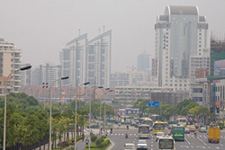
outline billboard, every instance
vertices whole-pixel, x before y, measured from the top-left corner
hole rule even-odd
[[[225,78],[225,60],[217,60],[219,61],[215,61],[214,64],[214,78]]]
[[[196,72],[195,77],[198,78],[206,78],[208,74],[207,69],[208,68],[200,68],[196,69],[196,70],[195,74]]]

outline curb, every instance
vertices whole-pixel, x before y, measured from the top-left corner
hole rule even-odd
[[[111,144],[110,145],[106,150],[111,150],[111,149],[114,145],[114,144],[110,139]]]

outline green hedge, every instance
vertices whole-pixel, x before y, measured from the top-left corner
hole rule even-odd
[[[110,140],[108,139],[104,136],[102,136],[102,137],[98,139],[94,142],[90,144],[90,148],[101,148],[108,147],[110,144]],[[85,147],[88,148],[88,145]]]
[[[91,141],[94,142],[96,141],[97,137],[98,136],[91,136]]]
[[[79,141],[85,137],[81,136],[78,136],[76,139],[76,141]],[[72,144],[72,140],[71,138],[68,142],[68,145],[71,145]],[[74,140],[74,139],[73,138],[73,140]]]

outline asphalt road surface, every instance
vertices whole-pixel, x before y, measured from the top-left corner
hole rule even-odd
[[[197,132],[197,137],[195,137],[193,133],[187,134],[185,134],[185,141],[177,141],[175,142],[175,146],[176,150],[190,150],[188,149],[197,150],[204,150],[208,149],[213,150],[225,150],[225,130],[221,131],[221,136],[220,143],[208,143],[208,138],[207,133],[201,133]],[[130,127],[130,129],[128,130],[124,128],[114,129],[112,134],[108,134],[108,137],[114,144],[111,148],[110,150],[123,150],[124,148],[124,144],[127,143],[134,143],[136,146],[139,139],[138,138],[138,129],[136,128]],[[148,146],[148,150],[158,150],[158,142],[157,144],[155,135],[151,134],[153,133],[152,131],[151,133],[150,139],[145,139],[147,142]],[[125,134],[127,133],[128,135],[128,139],[125,138]],[[169,130],[166,130],[166,133],[169,133]]]

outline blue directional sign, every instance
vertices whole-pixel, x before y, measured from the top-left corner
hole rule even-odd
[[[150,101],[147,103],[148,107],[153,108],[159,108],[159,102],[157,101]]]

